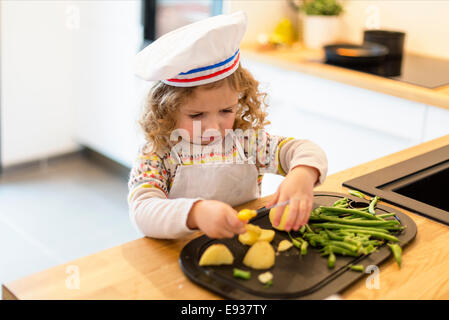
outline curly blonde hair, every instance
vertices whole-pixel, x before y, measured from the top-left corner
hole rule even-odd
[[[176,87],[168,85],[160,81],[156,82],[150,90],[145,101],[143,113],[139,121],[139,123],[151,148],[146,150],[149,152],[162,152],[166,147],[170,145],[170,134],[176,127],[176,122],[175,115],[184,101],[193,95],[194,91],[198,88],[211,89],[219,87],[226,83],[233,89],[239,93],[238,107],[234,124],[233,129],[241,129],[244,131],[247,129],[262,129],[271,122],[265,120],[267,115],[265,110],[268,106],[266,102],[267,94],[259,91],[259,83],[248,70],[239,65],[238,69],[229,76],[221,80],[211,83],[194,87]]]

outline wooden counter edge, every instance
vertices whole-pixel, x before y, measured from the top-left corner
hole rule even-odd
[[[2,284],[2,300],[18,300],[18,298],[7,288],[5,284]]]

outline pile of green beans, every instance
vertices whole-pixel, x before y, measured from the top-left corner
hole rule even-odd
[[[375,210],[377,204],[380,199],[377,195],[371,199],[369,204],[366,208],[358,209],[349,209],[349,198],[344,198],[337,201],[331,206],[321,206],[313,210],[310,217],[310,224],[307,224],[298,231],[300,235],[294,237],[289,231],[289,235],[294,246],[301,250],[301,255],[307,254],[307,247],[309,244],[313,247],[320,248],[321,256],[328,256],[328,268],[335,268],[336,254],[346,256],[358,257],[362,255],[367,255],[377,250],[377,248],[387,242],[400,268],[402,260],[401,256],[402,250],[398,243],[398,238],[390,233],[400,231],[404,228],[397,219],[385,219],[396,216],[392,213],[376,215]],[[367,200],[367,196],[359,192],[351,190],[350,194],[358,196]],[[355,271],[360,271],[360,267],[351,269]]]

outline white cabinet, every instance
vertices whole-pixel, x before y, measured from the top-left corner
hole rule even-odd
[[[429,106],[427,110],[426,118],[425,127],[423,138],[424,142],[425,141],[431,140],[441,136],[449,134],[449,110],[431,106]]]
[[[75,90],[73,103],[76,110],[76,124],[75,137],[77,142],[95,150],[126,166],[132,166],[139,145],[143,140],[137,122],[145,95],[147,84],[134,76],[132,65],[134,57],[139,50],[142,42],[142,28],[140,24],[140,1],[100,1],[95,3],[85,2],[76,3],[82,13],[80,27],[73,36],[75,52],[73,63],[79,68],[74,75]]]
[[[79,148],[73,137],[74,125],[73,119],[74,111],[71,102],[73,95],[73,77],[74,68],[71,63],[73,58],[72,33],[65,25],[66,3],[61,1],[0,1],[0,17],[1,25],[0,32],[1,84],[1,164],[5,167],[25,162],[74,151]]]
[[[302,138],[314,141],[326,152],[329,162],[329,174],[337,172],[374,159],[393,153],[442,135],[449,133],[449,110],[442,109],[356,87],[271,66],[244,58],[242,65],[250,70],[266,92],[270,95],[268,112],[271,123],[266,129],[273,134]],[[263,195],[272,194],[283,179],[267,175],[264,179],[262,187]]]

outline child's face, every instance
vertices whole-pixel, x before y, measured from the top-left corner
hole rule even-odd
[[[187,130],[190,136],[191,141],[201,141],[201,144],[208,144],[220,137],[217,135],[220,134],[223,139],[225,136],[225,129],[229,130],[233,128],[238,104],[238,92],[229,87],[228,83],[224,83],[221,87],[210,89],[197,88],[194,92],[193,96],[185,103],[180,108],[177,118],[177,128]],[[201,133],[198,129],[194,131],[194,122],[197,122],[197,128],[201,127]]]

